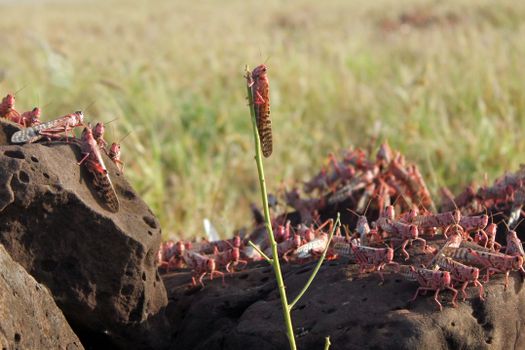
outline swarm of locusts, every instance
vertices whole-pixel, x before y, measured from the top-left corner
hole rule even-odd
[[[333,219],[322,220],[323,212],[346,211],[353,220],[343,226],[344,232],[338,230],[329,245],[328,259],[342,258],[359,267],[359,274],[376,272],[382,285],[385,270],[416,282],[414,301],[421,291],[433,291],[436,305],[442,309],[438,293],[447,290],[452,293],[451,304],[456,307],[458,289],[464,301],[467,297],[466,288],[470,285],[476,288],[478,297],[484,301],[483,285],[495,274],[502,274],[507,288],[509,274],[514,271],[525,274],[523,266],[525,254],[517,233],[511,227],[516,226],[525,200],[525,168],[496,180],[493,186],[480,187],[476,192],[472,186],[456,197],[445,189],[439,213],[416,165],[408,163],[400,153],[392,151],[385,142],[373,157],[359,148],[349,149],[339,157],[330,154],[324,167],[310,180],[303,185],[304,199],[297,187],[283,194],[284,202],[296,212],[274,213],[272,221],[273,234],[278,244],[278,254],[283,261],[295,264],[310,262],[320,256],[327,244]],[[261,255],[246,243],[251,239],[267,256],[272,255],[259,210],[253,207],[256,226],[252,233],[244,236],[239,234],[228,240],[204,240],[200,242],[169,241],[162,243],[158,258],[159,268],[166,271],[187,267],[193,271],[192,284],[204,286],[203,280],[208,274],[211,279],[219,275],[225,284],[225,274],[233,274],[235,269],[242,269],[249,263],[262,260]],[[510,213],[499,227],[488,213]],[[412,257],[406,249],[412,243],[417,256]],[[301,217],[293,226],[290,217]]]
[[[105,125],[101,121],[93,127],[89,124],[84,124],[84,114],[80,111],[65,115],[50,121],[43,122],[40,120],[41,114],[40,108],[36,107],[30,111],[20,114],[15,108],[15,98],[13,94],[9,94],[2,99],[0,106],[0,118],[4,118],[22,126],[22,130],[16,132],[12,135],[11,143],[16,144],[34,143],[43,140],[50,142],[64,142],[77,145],[83,154],[77,165],[84,165],[93,176],[92,184],[106,208],[112,212],[119,212],[119,201],[102,157],[102,151],[116,164],[121,173],[123,164],[120,158],[120,142],[115,142],[107,149],[107,143],[104,139]],[[80,138],[75,137],[74,130],[78,127],[84,127]]]

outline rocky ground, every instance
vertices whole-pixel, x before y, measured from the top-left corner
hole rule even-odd
[[[190,287],[191,272],[183,270],[159,276],[155,260],[161,237],[160,226],[154,215],[107,158],[106,164],[120,201],[119,213],[108,212],[92,187],[90,174],[76,164],[80,159],[80,150],[76,145],[63,143],[16,146],[5,144],[17,127],[9,123],[0,121],[0,182],[0,349],[73,349],[77,348],[98,349],[286,349],[287,345],[273,272],[266,263],[252,263],[247,268],[226,277],[226,286],[222,286],[221,279],[205,280],[205,289]],[[439,312],[430,294],[409,302],[418,285],[392,272],[386,273],[384,285],[378,286],[379,280],[376,274],[358,275],[356,266],[341,259],[325,262],[312,286],[293,311],[294,323],[299,349],[321,349],[326,336],[330,336],[333,349],[371,348],[376,349],[476,349],[525,348],[525,340],[520,335],[524,323],[525,300],[521,276],[516,273],[511,274],[509,287],[504,291],[502,277],[495,277],[485,285],[486,302],[480,301],[474,288],[469,288],[469,297],[456,308],[450,306],[451,292],[442,292],[443,311]],[[314,262],[301,265],[286,264],[283,268],[288,294],[292,299],[308,277]],[[422,255],[417,244],[409,249],[414,263]]]

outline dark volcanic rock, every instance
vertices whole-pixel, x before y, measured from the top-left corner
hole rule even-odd
[[[46,287],[36,282],[18,263],[14,262],[1,244],[0,247],[0,349],[65,349],[70,350],[83,349],[79,339],[71,329],[64,316],[53,300],[51,295]]]
[[[161,311],[167,303],[166,292],[161,280],[157,273],[155,259],[161,237],[160,225],[154,215],[123,178],[116,173],[117,169],[105,155],[106,165],[120,201],[120,211],[115,214],[105,209],[91,183],[92,178],[86,170],[76,164],[81,157],[79,147],[69,144],[44,144],[17,146],[0,146],[0,243],[4,244],[11,256],[39,281],[50,289],[57,303],[83,341],[91,341],[96,334],[110,334],[113,341],[123,347],[133,344],[133,348],[160,346],[161,339],[150,330],[152,319],[162,323]]]
[[[466,290],[470,297],[464,302],[458,301],[459,308],[450,307],[451,292],[441,292],[440,299],[444,307],[442,312],[438,311],[431,292],[409,303],[417,288],[417,283],[404,280],[401,276],[392,272],[385,275],[385,284],[378,287],[379,277],[375,274],[359,276],[355,265],[348,265],[342,260],[325,263],[308,291],[296,306],[292,314],[299,349],[322,349],[325,337],[330,336],[333,349],[525,349],[525,337],[521,335],[525,322],[525,291],[519,273],[512,273],[508,289],[504,292],[502,276],[493,277],[485,286],[487,301],[481,302],[477,296],[477,289],[470,287]],[[163,276],[170,299],[167,313],[173,324],[173,350],[179,346],[186,349],[288,349],[280,308],[280,302],[272,271],[266,264],[259,264],[226,279],[227,287],[221,287],[220,281],[205,281],[206,287],[201,291],[188,288],[190,273],[180,272]],[[288,295],[291,300],[302,287],[314,267],[315,263],[303,265],[283,266]]]
[[[15,132],[21,129],[20,125],[17,124],[2,118],[0,118],[0,145],[9,145],[10,143],[11,135]]]

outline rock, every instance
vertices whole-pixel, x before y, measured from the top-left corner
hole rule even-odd
[[[0,145],[9,145],[10,143],[11,135],[15,132],[19,130],[21,130],[21,126],[13,122],[9,121],[6,119],[0,118]]]
[[[125,179],[117,174],[117,167],[103,154],[109,174],[121,203],[119,213],[112,213],[107,210],[91,184],[92,178],[86,169],[76,164],[81,158],[79,147],[71,144],[58,143],[29,144],[21,146],[0,146],[0,239],[13,258],[41,283],[46,285],[82,341],[90,341],[99,335],[106,340],[109,333],[113,342],[122,347],[162,347],[162,339],[152,331],[152,322],[162,324],[162,311],[167,303],[166,292],[156,268],[155,257],[160,244],[161,232],[159,224],[153,213],[137,195]]]
[[[12,259],[2,245],[0,245],[0,348],[5,349],[83,349],[80,341],[71,328],[60,310],[55,303],[48,289],[37,282],[17,263]]]
[[[525,323],[525,291],[519,273],[512,273],[508,289],[504,291],[502,275],[492,277],[490,282],[485,284],[486,301],[482,303],[477,296],[477,289],[470,286],[467,290],[469,297],[465,302],[459,301],[459,308],[453,308],[450,303],[452,294],[448,291],[442,292],[439,297],[444,307],[440,313],[433,300],[433,293],[418,297],[415,302],[409,302],[418,287],[416,282],[406,281],[399,275],[392,272],[385,274],[385,284],[378,287],[379,277],[375,274],[359,275],[355,264],[348,265],[343,259],[324,263],[310,288],[295,307],[292,316],[299,349],[323,349],[325,336],[330,336],[333,349],[496,349],[525,348],[525,337],[520,335]],[[163,276],[171,300],[166,312],[172,323],[173,350],[178,347],[192,349],[266,349],[287,349],[288,345],[281,313],[281,306],[272,269],[263,263],[259,263],[226,279],[227,287],[221,287],[220,281],[205,281],[206,287],[202,290],[195,290],[188,287],[190,272],[177,272]],[[316,263],[302,265],[284,265],[283,269],[289,298],[294,298],[309,276]]]

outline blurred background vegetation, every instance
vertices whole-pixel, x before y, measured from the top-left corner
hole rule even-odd
[[[1,1],[2,20],[0,26],[0,93],[4,95],[27,85],[17,96],[17,109],[23,110],[42,105],[44,121],[83,108],[91,120],[109,121],[118,118],[107,131],[110,142],[132,132],[122,144],[126,176],[161,220],[165,238],[202,236],[202,220],[209,217],[223,236],[229,236],[235,228],[251,225],[249,203],[260,201],[243,76],[245,63],[253,67],[268,59],[274,139],[274,155],[265,162],[270,193],[299,184],[319,171],[329,152],[337,152],[351,145],[366,147],[374,136],[377,144],[385,139],[419,165],[434,194],[444,184],[457,191],[473,180],[483,183],[485,173],[490,182],[505,170],[515,169],[523,160],[525,120],[525,1],[323,1],[307,0],[289,1],[114,1]]]

